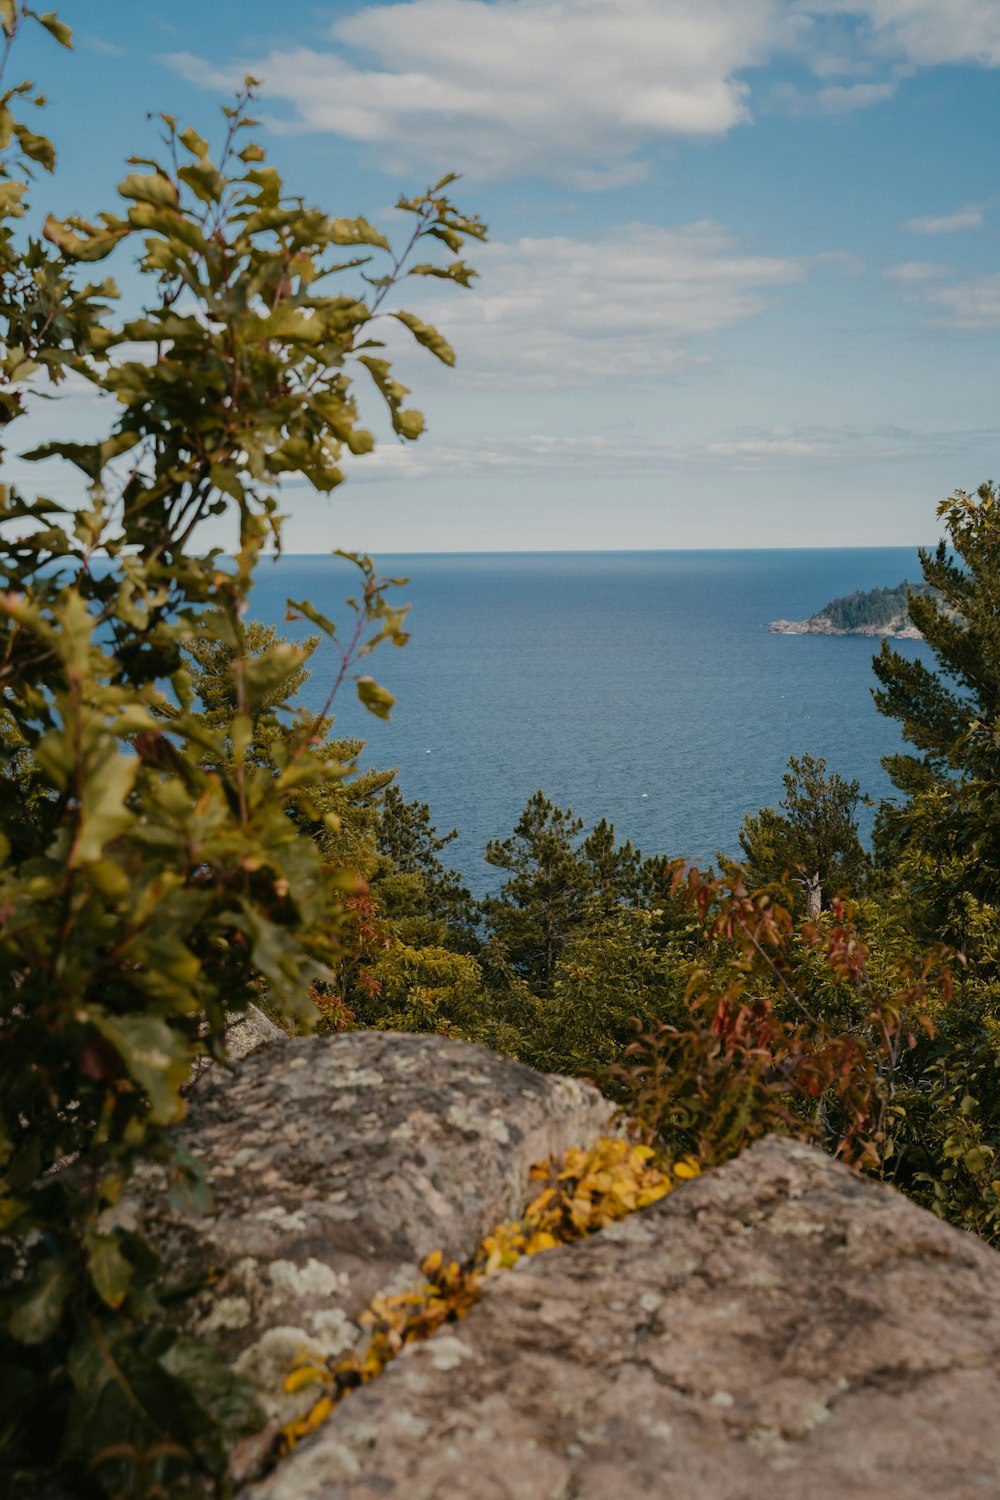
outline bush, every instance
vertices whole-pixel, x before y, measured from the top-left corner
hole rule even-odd
[[[168,1159],[177,1196],[199,1197],[194,1163],[173,1156],[164,1128],[184,1114],[184,1086],[198,1057],[222,1055],[225,1020],[267,986],[270,1004],[308,1025],[313,987],[327,983],[340,956],[343,894],[357,879],[300,830],[305,820],[335,836],[340,825],[327,791],[345,772],[323,742],[332,694],[351,677],[364,704],[384,718],[393,701],[359,666],[379,641],[404,642],[403,613],[367,558],[355,558],[360,583],[347,639],[306,601],[288,609],[341,646],[341,669],[323,713],[290,713],[262,752],[258,725],[300,675],[310,647],[251,636],[243,616],[264,545],[280,545],[279,483],[297,474],[325,493],[341,483],[340,454],[370,451],[374,438],[359,425],[353,376],[372,382],[401,438],[417,438],[423,425],[370,335],[406,260],[364,219],[334,218],[291,197],[248,133],[252,79],[226,119],[219,159],[200,135],[163,116],[170,165],[139,160],[120,186],[125,214],[45,222],[43,242],[18,238],[30,164],[52,168],[52,145],[14,118],[16,104],[34,99],[27,84],[0,99],[6,149],[0,183],[0,250],[6,330],[2,415],[10,423],[25,409],[25,380],[37,370],[57,381],[70,373],[116,399],[113,429],[90,443],[50,442],[30,456],[68,460],[85,478],[89,498],[76,512],[5,489],[0,502],[0,673],[0,1085],[2,1389],[0,1460],[5,1473],[57,1460],[78,1492],[191,1494],[223,1473],[228,1439],[257,1418],[244,1389],[207,1348],[173,1335],[161,1316],[162,1273],[148,1244],[104,1222],[137,1156]],[[86,269],[138,234],[144,246],[139,268],[152,300],[139,315],[112,323],[113,282],[86,280]],[[443,240],[453,251],[483,228],[455,212],[442,185],[399,206],[413,218],[410,248]],[[206,655],[222,654],[231,669],[231,711],[219,723],[195,697]],[[69,46],[69,29],[15,0],[0,0],[8,45],[31,19]],[[228,513],[236,519],[234,557],[198,548],[203,521]],[[393,312],[422,345],[450,364],[449,346],[412,314]],[[467,284],[471,272],[460,263],[409,268]],[[384,253],[387,275],[361,270]]]

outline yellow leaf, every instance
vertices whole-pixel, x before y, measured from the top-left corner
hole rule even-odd
[[[291,1394],[301,1389],[306,1385],[317,1382],[325,1382],[329,1380],[329,1374],[326,1369],[308,1365],[294,1370],[285,1378],[284,1389],[286,1393]]]
[[[559,1244],[556,1238],[550,1233],[546,1231],[539,1231],[530,1238],[525,1248],[525,1255],[531,1255],[554,1248]]]
[[[687,1157],[676,1163],[673,1169],[674,1175],[683,1179],[692,1179],[700,1175],[700,1167],[696,1161],[691,1157]]]
[[[308,1429],[315,1429],[328,1419],[333,1409],[334,1403],[330,1397],[323,1397],[313,1406],[306,1419]]]

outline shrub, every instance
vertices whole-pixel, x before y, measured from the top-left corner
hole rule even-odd
[[[382,640],[403,643],[403,611],[364,557],[348,636],[303,600],[288,610],[340,644],[342,666],[323,713],[295,712],[262,751],[255,725],[302,668],[309,646],[250,638],[243,615],[264,545],[280,545],[279,483],[296,474],[324,493],[341,483],[340,454],[368,452],[374,439],[359,423],[353,377],[372,383],[399,437],[415,439],[423,426],[371,334],[376,313],[394,316],[445,363],[454,356],[433,329],[387,303],[417,245],[442,241],[454,251],[483,227],[457,213],[439,187],[399,206],[412,217],[413,238],[399,253],[365,220],[332,217],[291,197],[248,133],[252,79],[226,118],[218,159],[201,136],[164,115],[168,165],[137,159],[121,186],[123,216],[45,221],[43,241],[18,236],[30,164],[51,169],[53,148],[14,116],[35,95],[23,84],[1,98],[0,240],[5,328],[0,413],[10,423],[25,409],[25,381],[34,371],[86,381],[115,400],[112,430],[90,443],[51,441],[31,456],[68,460],[84,477],[89,498],[74,511],[5,488],[0,499],[0,1087],[2,1386],[0,1461],[5,1471],[57,1460],[81,1494],[93,1486],[113,1495],[191,1493],[223,1472],[229,1436],[256,1418],[245,1391],[208,1349],[172,1333],[160,1314],[163,1277],[150,1246],[105,1219],[138,1155],[168,1159],[176,1195],[199,1196],[194,1164],[173,1155],[164,1128],[184,1113],[184,1086],[198,1057],[221,1054],[225,1018],[268,986],[270,1004],[303,1021],[315,1013],[310,994],[338,961],[343,888],[357,881],[299,829],[304,816],[335,834],[339,820],[324,798],[336,769],[324,743],[326,713],[340,683],[354,677],[361,701],[384,718],[393,700],[361,670],[361,658]],[[148,307],[113,323],[114,283],[88,281],[86,269],[138,235]],[[222,653],[231,666],[232,715],[219,725],[197,700],[191,654]],[[69,46],[69,29],[15,0],[0,0],[7,47],[32,19]],[[204,520],[229,513],[236,520],[234,557],[199,546]],[[459,262],[408,268],[467,284],[471,272]]]

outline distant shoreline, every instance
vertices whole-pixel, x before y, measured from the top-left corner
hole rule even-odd
[[[776,620],[770,622],[767,628],[773,634],[792,635],[857,636],[869,638],[878,638],[924,640],[923,634],[912,624],[866,624],[845,628],[835,626],[829,618],[824,616],[816,616],[803,621]]]

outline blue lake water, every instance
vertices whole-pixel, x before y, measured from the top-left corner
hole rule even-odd
[[[449,857],[480,893],[497,880],[481,856],[487,839],[509,834],[527,798],[538,788],[591,823],[604,816],[644,851],[705,861],[719,850],[734,852],[743,815],[780,800],[782,773],[791,754],[818,755],[876,799],[891,790],[879,759],[899,746],[897,726],[878,715],[871,700],[873,642],[862,638],[784,637],[766,631],[771,618],[805,619],[833,597],[920,577],[914,549],[809,550],[379,556],[381,574],[409,576],[411,643],[401,651],[384,645],[364,666],[398,698],[391,722],[379,722],[358,706],[350,687],[337,698],[337,730],[368,738],[363,764],[398,767],[403,795],[428,802],[440,830],[460,829]],[[339,601],[356,586],[353,570],[337,558],[288,556],[262,567],[250,613],[271,624],[283,621],[286,598],[308,598],[322,611],[344,620]],[[332,649],[325,641],[312,660],[313,675],[302,696],[311,707],[322,703],[337,668]],[[907,657],[927,652],[922,642],[895,642]],[[284,634],[306,634],[304,626],[281,625]]]

